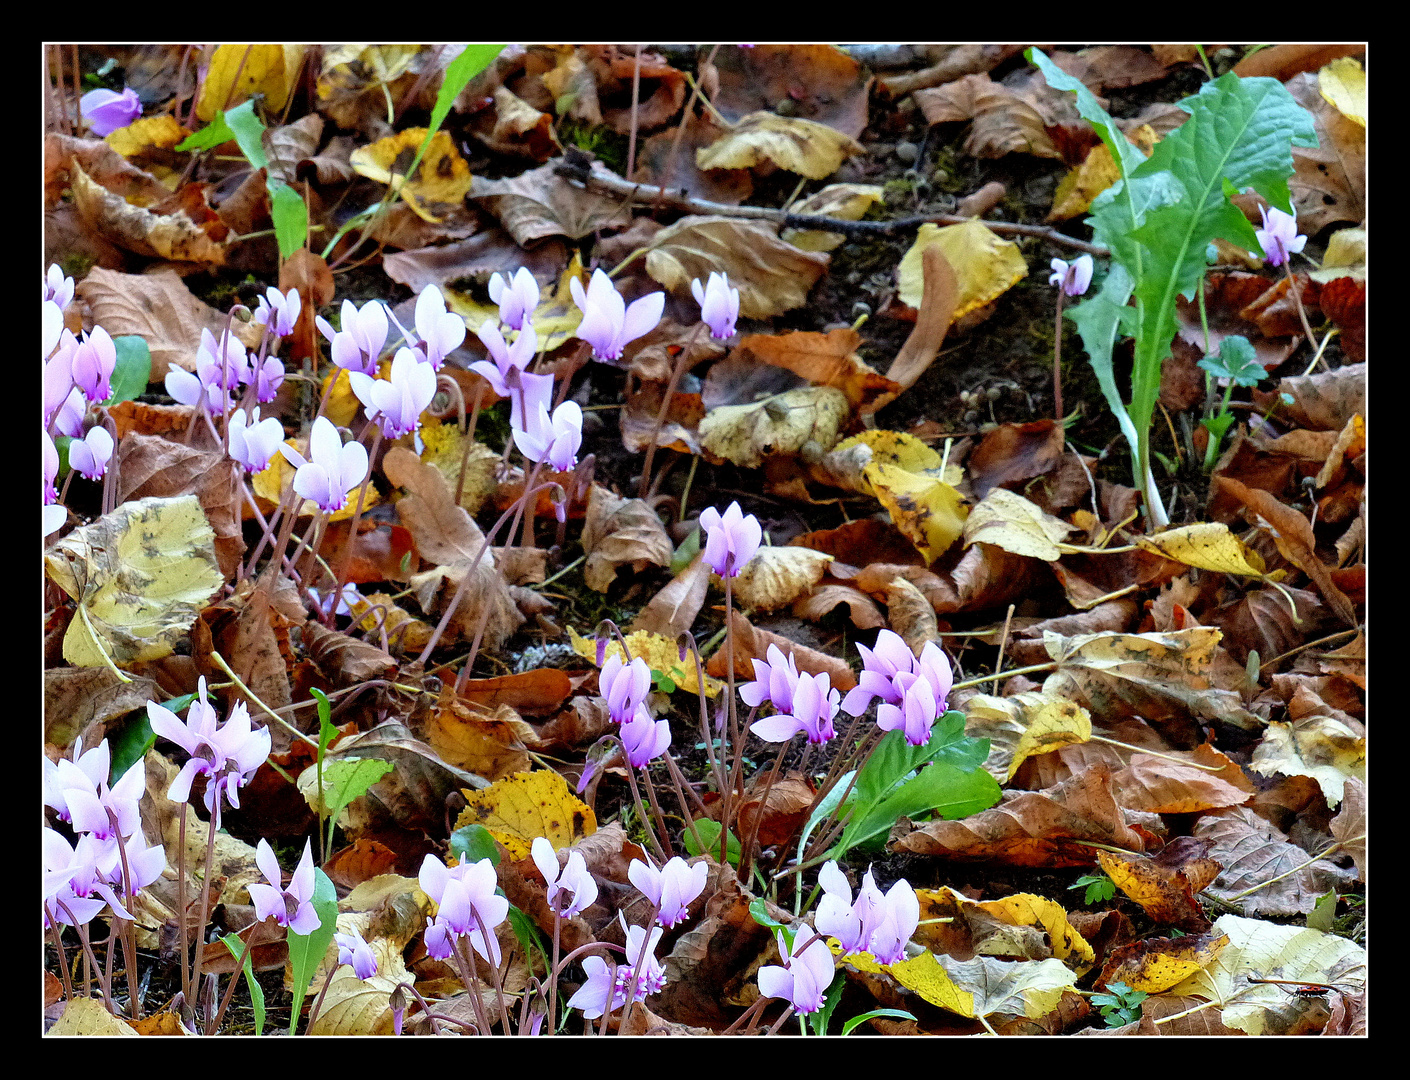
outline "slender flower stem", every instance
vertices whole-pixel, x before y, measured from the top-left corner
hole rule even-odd
[[[87,964],[91,965],[91,970],[98,973],[101,991],[107,1008],[115,1017],[120,1014],[113,1001],[110,985],[102,979],[102,971],[88,937],[86,924],[81,924],[64,902],[55,898],[55,902],[76,928]],[[50,923],[56,923],[55,919],[51,916]]]
[[[58,922],[51,918],[49,928],[56,952],[57,964],[61,974],[65,1000],[70,1002],[74,997],[73,988],[68,968],[67,957],[62,941],[62,935]]]
[[[1285,273],[1289,286],[1289,292],[1294,302],[1309,345],[1315,344],[1316,338],[1312,331],[1309,321],[1300,296],[1301,291],[1292,273],[1290,259],[1284,262]],[[1324,371],[1327,365],[1323,360]]]
[[[217,797],[214,801],[214,806],[210,819],[207,823],[208,837],[204,867],[201,897],[201,912],[198,925],[200,929],[194,959],[193,957],[191,984],[193,988],[199,988],[205,940],[205,932],[209,915],[210,884],[215,838],[220,826],[220,814],[221,800]]]
[[[558,1021],[557,1014],[557,993],[558,981],[557,974],[559,966],[560,946],[561,915],[555,908],[554,915],[554,925],[552,939],[552,957],[549,970],[548,1013],[548,1035],[556,1035]]]
[[[133,1020],[140,1019],[138,986],[135,975],[136,945],[132,921],[115,917],[110,926],[110,938],[113,933],[112,927],[119,923],[121,927],[121,944],[123,949],[129,996],[129,1012]],[[121,835],[116,811],[109,806],[107,813],[111,828],[118,841],[118,846],[123,876],[123,898],[130,913],[133,905],[132,877],[125,844]]]
[[[1061,429],[1064,416],[1062,391],[1060,358],[1063,329],[1062,318],[1065,295],[1065,291],[1060,287],[1057,291],[1057,298],[1054,345],[1054,364],[1053,369],[1055,412],[1056,423]]]
[[[675,854],[670,841],[669,831],[666,825],[649,771],[649,765],[643,769],[643,779],[656,823],[658,833],[664,849],[664,854],[668,858]],[[669,758],[669,752],[665,755]]]
[[[652,947],[652,930],[662,907],[657,902],[653,907],[645,926],[641,950],[633,964],[632,975],[626,995],[624,1010],[616,1033],[620,1036],[627,1026],[635,1005],[635,996],[645,959]],[[610,1010],[610,987],[608,1005]]]
[[[635,778],[635,769],[628,758],[627,765],[627,774],[636,810],[653,852],[659,860],[665,861],[666,857],[652,827],[641,800],[640,791]],[[626,757],[626,750],[623,745],[622,752]]]
[[[311,1034],[312,1028],[320,1010],[322,1003],[334,976],[341,965],[334,964],[330,969],[323,985],[310,1011],[305,1031],[305,1035]]]
[[[781,744],[767,778],[763,794],[755,814],[748,841],[742,848],[740,868],[740,876],[745,883],[749,881],[754,852],[761,823],[767,808],[767,800],[780,769],[785,754],[791,745],[791,740]]]
[[[331,627],[339,598],[350,573],[357,539],[357,530],[364,504],[366,492],[372,476],[372,465],[383,437],[382,427],[380,423],[376,427],[371,449],[368,453],[368,474],[359,487],[357,499],[351,520],[349,531],[336,580],[333,594],[334,600],[329,605],[325,625]]]
[[[670,405],[682,374],[689,367],[689,357],[702,329],[706,326],[703,321],[697,324],[690,338],[682,349],[673,366],[670,379],[656,417],[647,443],[638,497],[644,500],[647,496],[652,473],[651,468],[657,445],[657,438],[668,414]]]
[[[682,118],[662,168],[657,191],[657,201],[653,209],[653,215],[661,209],[661,200],[670,181],[670,168],[681,143],[685,131],[693,116],[693,110],[696,100],[701,96],[701,89],[697,81],[692,80],[692,94],[682,114]],[[702,67],[707,68],[712,65],[720,44],[715,44]],[[631,178],[630,173],[626,179],[630,182]]]
[[[783,1025],[795,1012],[795,1008],[791,1003],[785,1010],[778,1020],[768,1030],[765,1035],[776,1035]],[[802,1021],[802,1017],[800,1015],[800,1025]],[[803,1033],[806,1034],[806,1028]]]
[[[510,1025],[499,967],[488,962],[492,976],[504,1034],[508,1035],[510,1031]],[[475,918],[486,947],[489,952],[490,932],[477,908],[473,908]]]
[[[182,991],[185,1002],[190,1002],[192,997],[188,975],[188,961],[190,957],[187,930],[186,873],[186,835],[189,804],[182,804],[180,815],[177,878],[178,925],[180,946],[179,959],[179,970],[182,983]]]
[[[734,637],[731,626],[732,606],[732,577],[727,575],[724,579],[726,596],[725,620],[726,636],[727,684],[726,700],[724,704],[731,744],[738,746],[735,700]],[[719,863],[724,866],[727,861],[727,846],[734,789],[740,764],[741,752],[737,756],[726,777],[726,783],[721,793],[723,802],[722,806]],[[721,743],[721,759],[728,761],[728,744]]]
[[[489,1035],[491,1028],[485,1013],[479,990],[480,981],[478,977],[473,947],[467,948],[464,938],[457,937],[453,939],[453,953],[460,976],[467,989],[481,1034]]]
[[[242,976],[245,963],[251,949],[253,936],[260,923],[256,922],[249,927],[241,938],[243,947],[228,985],[227,990],[216,1013],[206,1024],[206,1034],[210,1035],[216,1033]],[[328,988],[325,982],[324,991]],[[320,994],[319,1001],[323,1000]]]

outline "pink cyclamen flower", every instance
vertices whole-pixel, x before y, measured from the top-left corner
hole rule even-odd
[[[114,860],[121,861],[116,845],[104,844],[88,834],[80,835],[76,846],[52,829],[45,827],[42,834],[42,876],[44,923],[46,929],[53,923],[83,925],[96,916],[107,903],[119,917],[131,919],[131,915],[123,906],[99,869],[112,870]]]
[[[419,426],[421,413],[429,406],[436,393],[437,379],[433,365],[423,361],[417,352],[409,348],[400,348],[395,355],[388,380],[374,379],[360,372],[350,372],[349,377],[354,393],[367,409],[369,417],[377,421],[388,438],[396,438],[409,433]]]
[[[619,912],[619,918],[626,931],[626,946],[623,961],[616,968],[615,979],[606,960],[593,954],[583,959],[583,967],[588,976],[587,980],[567,1002],[568,1007],[580,1010],[586,1019],[596,1019],[627,1004],[627,991],[635,981],[636,987],[631,1000],[641,1001],[664,988],[666,981],[664,968],[654,954],[663,932],[659,925],[653,925],[648,933],[646,928],[634,925],[628,927]]]
[[[282,873],[274,853],[267,840],[260,839],[256,852],[256,862],[270,884],[252,883],[247,887],[258,919],[262,920],[273,917],[279,925],[287,927],[292,933],[307,937],[320,927],[321,921],[311,902],[316,882],[310,844],[306,838],[304,853],[287,888],[281,887]]]
[[[704,890],[709,869],[704,859],[692,865],[676,855],[658,869],[649,861],[633,860],[629,867],[628,875],[631,882],[658,908],[657,921],[664,927],[673,927],[689,915],[689,906]]]
[[[361,595],[353,584],[346,584],[337,598],[336,609],[332,613],[338,615],[352,615],[352,609],[350,605],[358,603],[361,599]],[[310,587],[310,592],[321,611],[326,615],[334,608],[334,591],[330,589],[325,591]]]
[[[191,756],[168,788],[167,799],[183,803],[189,796],[194,777],[199,773],[208,776],[204,800],[206,807],[214,813],[222,796],[234,807],[239,808],[238,790],[267,759],[271,748],[271,736],[266,728],[252,728],[247,707],[243,701],[236,703],[223,727],[218,725],[214,708],[206,701],[206,683],[203,675],[198,681],[197,701],[193,701],[185,723],[164,706],[149,701],[147,708],[149,723],[157,735],[182,747]]]
[[[879,963],[884,965],[897,963],[905,958],[907,945],[918,927],[920,910],[919,901],[913,889],[907,881],[901,879],[894,883],[885,895],[881,922],[872,932],[869,950]]]
[[[352,928],[346,933],[335,933],[334,938],[338,948],[338,964],[351,966],[357,978],[363,981],[372,978],[378,970],[375,954],[356,928]]]
[[[726,274],[711,272],[707,284],[703,287],[698,279],[692,281],[692,293],[702,310],[702,320],[710,327],[712,336],[717,339],[726,339],[735,333],[735,325],[739,312],[740,297],[738,288],[730,289]]]
[[[88,121],[92,135],[102,138],[114,131],[127,126],[140,117],[142,112],[142,105],[136,92],[128,86],[120,94],[106,89],[97,89],[84,94],[79,101],[80,112]]]
[[[575,335],[592,346],[594,358],[613,362],[620,359],[625,345],[651,331],[660,321],[664,308],[665,297],[663,292],[655,292],[639,299],[627,306],[607,275],[599,269],[594,271],[586,293],[577,277],[570,279],[570,288],[574,301],[584,314]]]
[[[57,342],[46,354],[42,386],[44,418],[46,426],[56,410],[60,408],[75,388],[72,373],[72,358],[79,345],[77,340],[68,330],[61,330]],[[45,308],[52,310],[55,305],[46,301]]]
[[[83,435],[83,425],[87,410],[87,399],[79,388],[74,388],[62,404],[53,420],[53,428],[56,434],[80,439]]]
[[[55,303],[62,317],[62,310],[71,302],[75,287],[73,279],[65,275],[60,267],[56,264],[51,264],[45,276],[43,286],[43,299]]]
[[[784,966],[764,966],[757,972],[760,994],[789,1001],[799,1013],[808,1014],[821,1008],[825,994],[834,977],[835,967],[833,956],[821,935],[813,933],[806,925],[797,930],[797,937],[804,939],[802,945],[795,939],[793,952],[781,930],[776,935],[778,950]]]
[[[667,749],[670,743],[671,733],[668,720],[653,720],[646,706],[642,704],[637,710],[633,717],[621,726],[618,733],[630,764],[636,768],[643,768]]]
[[[428,922],[424,940],[428,954],[437,959],[447,959],[454,951],[454,938],[468,937],[476,952],[496,966],[500,963],[500,951],[494,929],[507,917],[509,905],[506,898],[495,893],[496,872],[489,858],[448,868],[436,857],[428,854],[423,862],[418,879],[421,889],[438,904],[437,916]],[[488,943],[480,928],[481,922],[488,937]]]
[[[110,381],[116,362],[116,349],[111,337],[101,326],[95,326],[91,333],[85,333],[81,342],[73,351],[71,357],[71,370],[73,381],[84,393],[90,402],[96,403],[104,401],[112,396]]]
[[[301,311],[301,300],[297,288],[290,289],[286,295],[274,287],[268,287],[265,296],[260,296],[253,319],[256,324],[269,326],[269,333],[281,338],[289,336],[293,331]]]
[[[597,884],[587,869],[582,853],[575,851],[570,852],[565,866],[561,867],[551,842],[543,837],[538,837],[532,842],[531,853],[534,863],[545,879],[547,888],[546,897],[549,908],[563,918],[572,918],[593,903],[599,894]]]
[[[839,707],[839,691],[830,688],[830,679],[827,673],[812,675],[805,673],[799,675],[790,710],[755,722],[750,726],[751,732],[767,742],[785,742],[801,731],[807,733],[809,743],[819,744],[829,740],[836,734],[832,723]]]
[[[357,441],[343,446],[336,427],[325,417],[318,417],[313,424],[309,439],[309,461],[286,444],[281,443],[279,449],[286,459],[297,468],[293,486],[298,494],[313,502],[326,513],[335,513],[347,503],[347,493],[361,484],[368,474],[368,457],[366,449]]]
[[[260,410],[256,406],[248,417],[243,409],[235,411],[229,419],[229,451],[232,458],[244,467],[247,473],[260,472],[267,468],[270,461],[283,439],[283,428],[277,417],[260,418]]]
[[[790,712],[800,676],[792,652],[786,656],[777,645],[769,644],[766,661],[752,660],[756,676],[755,680],[739,688],[740,698],[751,707],[757,707],[769,700],[779,712]]]
[[[100,480],[105,473],[113,452],[114,443],[111,435],[103,426],[94,426],[83,439],[74,439],[69,445],[69,462],[71,467],[81,475],[90,480]]]
[[[527,319],[537,309],[540,298],[540,291],[536,280],[528,268],[522,267],[506,282],[497,272],[489,278],[488,289],[491,300],[499,306],[500,321],[514,330],[522,330]]]
[[[851,888],[836,862],[828,862],[819,873],[819,881],[826,893],[818,908],[815,922],[819,932],[838,939],[844,953],[867,951],[883,964],[895,963],[904,958],[905,948],[918,925],[919,903],[912,887],[902,878],[884,895],[875,884],[870,870],[865,874],[855,902],[852,901]]]
[[[715,573],[723,577],[736,577],[757,552],[762,536],[762,527],[754,515],[744,515],[737,501],[731,503],[722,516],[715,507],[706,508],[699,517],[700,526],[705,532],[704,560]]]
[[[244,345],[231,334],[222,333],[219,340],[207,329],[203,329],[196,357],[197,371],[203,384],[207,386],[218,386],[227,391],[235,391],[240,385],[247,384],[251,378],[249,360]]]
[[[1291,254],[1301,252],[1307,240],[1307,236],[1298,234],[1296,217],[1273,207],[1260,207],[1264,227],[1254,232],[1265,254],[1265,261],[1272,266],[1280,266],[1288,261]]]
[[[283,362],[275,356],[268,356],[261,364],[252,361],[249,382],[254,386],[256,400],[260,403],[267,403],[274,400],[284,380],[286,374]]]
[[[630,721],[644,700],[652,682],[650,668],[642,658],[636,657],[628,664],[624,664],[620,655],[615,653],[604,660],[599,678],[599,688],[602,696],[607,702],[612,721],[620,724]]]
[[[501,332],[492,320],[486,320],[475,333],[491,356],[491,361],[476,361],[470,365],[470,369],[482,375],[500,397],[513,397],[513,390],[506,380],[511,368],[522,372],[533,358],[537,347],[537,339],[531,325],[521,331],[512,345],[507,344]]]
[[[577,453],[582,443],[582,411],[576,402],[569,400],[562,403],[554,410],[551,419],[546,409],[540,404],[535,412],[528,413],[524,431],[516,427],[512,429],[515,444],[528,460],[549,463],[555,469],[563,473],[572,469],[577,465]]]
[[[938,716],[937,705],[933,688],[925,678],[912,674],[901,674],[897,679],[908,683],[900,706],[886,702],[878,708],[877,725],[882,731],[903,730],[907,743],[914,746],[923,746],[929,741],[932,728]]]
[[[68,789],[66,801],[74,831],[89,832],[100,840],[131,836],[142,831],[138,804],[145,789],[145,770],[130,767],[120,780],[110,789],[105,775],[96,788],[76,787]]]
[[[81,735],[74,743],[68,758],[62,758],[55,764],[46,757],[42,758],[43,772],[43,803],[56,810],[60,820],[67,822],[71,821],[67,803],[68,792],[76,790],[94,793],[108,777],[110,768],[110,749],[106,738],[87,751],[83,751]]]
[[[415,325],[425,357],[434,370],[439,370],[447,355],[462,344],[466,335],[465,321],[461,316],[448,311],[441,290],[435,284],[428,284],[420,293],[415,308]]]
[[[1051,260],[1052,273],[1049,278],[1049,284],[1060,287],[1067,296],[1076,296],[1083,295],[1089,286],[1093,270],[1093,260],[1091,255],[1084,254],[1070,264],[1060,259],[1055,258]]]
[[[59,469],[60,463],[57,450],[49,433],[44,430],[43,439],[42,459],[44,480],[44,501],[46,505],[57,502],[58,493],[55,487],[55,482]]]
[[[874,697],[893,704],[901,704],[906,686],[898,686],[895,681],[898,674],[916,671],[916,660],[910,648],[900,636],[891,630],[881,629],[872,649],[858,643],[858,649],[863,658],[863,670],[859,677],[858,685],[848,692],[841,707],[851,716],[860,716],[865,711]]]
[[[349,370],[360,371],[370,376],[377,374],[377,362],[389,332],[388,311],[379,301],[369,301],[359,310],[349,300],[345,300],[340,310],[341,330],[336,332],[328,322],[320,317],[316,318],[315,325],[330,343],[330,354],[335,365]]]

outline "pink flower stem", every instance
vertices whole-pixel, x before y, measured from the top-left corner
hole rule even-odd
[[[485,1014],[483,1004],[479,990],[479,981],[473,947],[468,948],[463,938],[453,937],[453,953],[458,971],[470,997],[480,1034],[489,1035],[491,1030],[488,1019]]]
[[[1294,302],[1305,334],[1310,347],[1316,348],[1316,339],[1311,329],[1300,295],[1300,289],[1292,273],[1290,259],[1284,263],[1285,274],[1289,284],[1289,292]],[[1324,358],[1318,357],[1324,371],[1330,370]]]
[[[652,464],[657,445],[657,438],[668,414],[670,405],[682,374],[689,366],[689,357],[702,329],[706,326],[703,322],[698,323],[673,365],[671,376],[656,417],[647,443],[638,497],[643,500],[647,498],[652,472]]]
[[[335,964],[330,967],[323,986],[310,1011],[304,1034],[309,1036],[333,977],[341,965]]]
[[[114,924],[119,926],[121,931],[120,939],[124,956],[129,996],[129,1012],[133,1020],[140,1019],[138,986],[135,976],[136,945],[133,921],[115,917],[110,924],[110,938]],[[132,877],[125,844],[122,839],[116,811],[109,806],[107,814],[114,835],[118,837],[118,846],[123,876],[123,899],[127,908],[131,913],[133,904]]]
[[[781,744],[772,767],[767,778],[763,794],[755,814],[748,841],[742,848],[739,876],[746,884],[750,879],[750,871],[753,861],[753,856],[762,820],[767,809],[767,800],[781,767],[784,756],[791,744],[791,740]]]
[[[64,902],[55,898],[55,902],[76,928],[85,957],[85,962],[87,969],[84,988],[85,993],[93,972],[97,973],[101,991],[107,1008],[115,1016],[120,1014],[113,1001],[110,983],[102,978],[102,969],[95,955],[89,938],[87,925],[79,923],[73,913]],[[57,924],[55,919],[51,917],[51,923]]]
[[[208,837],[202,888],[198,939],[192,965],[191,984],[193,988],[199,987],[205,939],[205,932],[209,915],[210,884],[215,838],[220,826],[220,797],[213,800],[213,808],[210,819],[207,823]],[[184,817],[187,806],[183,804],[182,813]]]
[[[1060,358],[1063,328],[1062,317],[1065,295],[1064,289],[1059,288],[1057,292],[1057,300],[1054,345],[1054,390],[1055,416],[1058,427],[1062,427],[1064,418],[1062,392]]]
[[[551,1036],[556,1034],[557,1022],[557,994],[560,953],[560,934],[562,917],[555,908],[552,941],[552,958],[548,972],[549,976],[547,1034]]]
[[[502,1023],[502,1031],[507,1036],[510,1032],[510,1022],[499,967],[488,962],[492,976]],[[490,932],[478,908],[472,907],[474,915],[487,951],[489,952]]]
[[[650,778],[649,765],[643,769],[644,783],[657,827],[657,831],[663,846],[665,855],[668,859],[674,854],[669,835],[660,806],[654,784]],[[664,756],[669,758],[669,753]]]
[[[653,852],[659,861],[665,861],[666,857],[652,827],[650,819],[647,815],[643,806],[638,785],[635,776],[635,770],[628,757],[626,770],[636,810]],[[623,744],[622,751],[626,757],[626,749]]]
[[[62,941],[62,935],[57,922],[51,918],[49,927],[56,953],[57,963],[61,975],[65,1001],[71,1001],[74,997],[74,992],[68,968],[67,956]]]
[[[372,466],[383,436],[382,425],[376,425],[371,448],[368,453],[368,473],[359,488],[356,502],[334,587],[334,600],[325,616],[325,625],[331,628],[338,601],[350,573],[357,536],[357,530],[363,508],[366,492],[372,477]]]
[[[635,993],[639,983],[644,961],[652,946],[652,930],[662,906],[658,903],[653,906],[650,916],[646,922],[641,949],[633,965],[632,976],[627,990],[625,1007],[616,1034],[621,1035],[627,1026],[635,1005]]]

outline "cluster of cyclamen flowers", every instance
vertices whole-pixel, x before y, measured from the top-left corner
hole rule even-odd
[[[618,735],[631,765],[635,768],[643,768],[667,749],[671,739],[669,721],[654,720],[644,700],[652,684],[650,668],[642,658],[636,657],[626,664],[616,653],[605,660],[599,676],[601,696],[606,700],[612,721],[620,725]]]

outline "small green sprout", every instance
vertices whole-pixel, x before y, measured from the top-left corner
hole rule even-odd
[[[1093,995],[1091,999],[1093,1005],[1098,1006],[1107,1026],[1113,1028],[1137,1021],[1141,1014],[1141,1004],[1148,995],[1144,992],[1133,990],[1122,982],[1108,984],[1107,989],[1110,993]]]
[[[1101,903],[1109,900],[1115,895],[1116,887],[1114,882],[1104,875],[1085,875],[1068,887],[1069,889],[1086,888],[1084,899],[1085,904]]]

